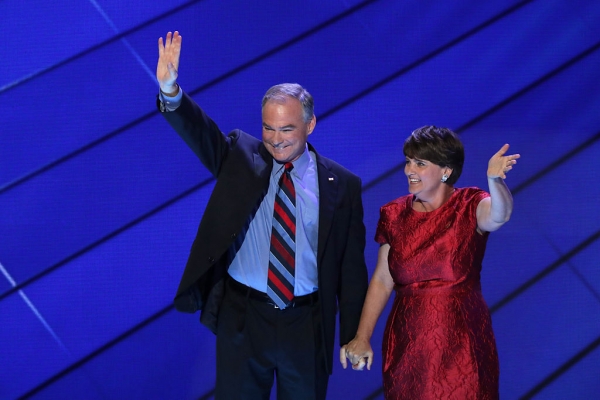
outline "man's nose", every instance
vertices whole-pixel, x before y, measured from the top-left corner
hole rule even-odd
[[[281,132],[275,131],[272,138],[272,141],[274,145],[279,145],[283,143],[283,138]]]

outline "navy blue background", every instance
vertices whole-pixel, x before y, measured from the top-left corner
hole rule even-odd
[[[408,192],[402,170],[402,142],[413,129],[430,123],[459,131],[467,152],[466,166],[457,186],[486,186],[487,160],[506,142],[523,157],[507,179],[516,201],[512,221],[490,236],[482,278],[484,295],[491,309],[500,357],[502,398],[589,399],[600,393],[600,239],[599,185],[600,123],[600,5],[596,0],[478,1],[358,1],[240,1],[6,0],[0,1],[1,63],[0,94],[0,398],[155,399],[211,399],[215,375],[214,336],[198,323],[198,316],[176,313],[171,302],[214,181],[155,109],[157,38],[178,29],[184,37],[179,82],[226,132],[236,127],[260,136],[260,99],[268,87],[279,82],[299,82],[314,95],[318,124],[310,139],[319,152],[348,167],[363,178],[368,267],[373,271],[378,247],[373,240],[380,205]],[[336,366],[330,382],[329,398],[381,399],[380,352],[384,315],[373,338],[376,362],[371,371],[359,373]]]

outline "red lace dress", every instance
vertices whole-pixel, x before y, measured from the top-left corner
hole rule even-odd
[[[476,211],[478,203],[489,195],[478,188],[457,189],[443,206],[431,212],[418,212],[412,209],[413,195],[407,195],[382,206],[375,239],[381,244],[387,243],[391,246],[388,257],[389,269],[395,283],[396,296],[386,326],[383,342],[383,371],[385,398],[430,400],[451,399],[498,399],[499,364],[489,311],[481,293],[480,272],[488,235],[477,234]]]

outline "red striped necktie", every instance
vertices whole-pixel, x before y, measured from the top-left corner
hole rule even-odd
[[[284,309],[294,297],[295,265],[295,257],[296,247],[295,243],[296,225],[296,197],[294,185],[289,172],[293,169],[293,164],[289,162],[285,164],[285,170],[281,176],[274,204],[272,232],[270,246],[267,293],[279,308]]]

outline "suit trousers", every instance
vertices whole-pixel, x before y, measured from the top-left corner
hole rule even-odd
[[[216,400],[249,399],[269,399],[274,382],[276,380],[277,400],[288,400],[325,399],[329,376],[325,366],[325,355],[322,343],[322,332],[319,303],[309,304],[293,308],[279,309],[268,303],[232,289],[231,285],[227,284],[224,298],[219,313],[217,331],[217,379],[215,395]]]

